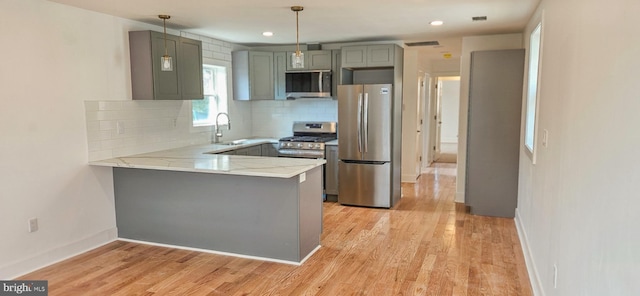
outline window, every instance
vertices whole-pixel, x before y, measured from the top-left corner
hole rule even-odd
[[[192,100],[192,106],[193,126],[207,126],[216,125],[216,115],[220,112],[227,112],[227,68],[223,66],[207,65],[203,65],[203,76],[204,98],[203,100]],[[228,124],[227,117],[222,116],[220,120],[220,125]]]
[[[535,151],[536,119],[538,95],[538,83],[541,48],[541,32],[542,22],[533,31],[530,37],[529,52],[528,85],[526,100],[526,110],[525,127],[524,144],[531,157],[533,162],[535,163],[534,151]]]

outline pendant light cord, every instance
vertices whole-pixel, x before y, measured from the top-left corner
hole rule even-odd
[[[166,18],[163,18],[164,37],[164,44],[165,52],[165,56],[168,56],[167,44],[167,40],[166,25]]]
[[[299,43],[299,26],[298,15],[298,11],[296,11],[296,55],[299,56],[300,56]]]

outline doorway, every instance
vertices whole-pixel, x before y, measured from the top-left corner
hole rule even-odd
[[[434,114],[434,125],[435,129],[433,143],[433,158],[434,162],[443,163],[457,163],[459,119],[460,83],[460,76],[448,76],[446,77],[438,77],[437,80]]]

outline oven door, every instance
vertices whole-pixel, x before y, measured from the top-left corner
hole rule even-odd
[[[307,158],[324,159],[324,151],[322,150],[314,150],[294,149],[293,149],[282,148],[278,149],[278,157],[302,158]]]

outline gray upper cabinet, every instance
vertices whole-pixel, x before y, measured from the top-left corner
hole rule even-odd
[[[291,64],[292,62],[292,54],[295,52],[287,52],[286,55],[287,59],[286,68],[287,71],[306,70],[328,70],[332,69],[332,54],[331,50],[311,50],[309,51],[303,51],[304,55],[304,68],[292,68]]]
[[[160,59],[165,53],[165,38],[163,33],[151,31],[131,31],[129,35],[132,88],[132,99],[137,100],[186,100],[203,99],[202,56],[202,41],[171,35],[167,35],[166,45],[168,54],[173,58],[174,71],[160,71]]]
[[[233,82],[234,100],[273,100],[275,93],[274,89],[275,83],[274,77],[275,73],[274,68],[274,52],[246,51],[237,51],[232,53]]]
[[[383,44],[379,45],[350,46],[342,47],[341,57],[342,59],[341,63],[342,63],[341,67],[346,68],[356,68],[379,67],[394,67],[394,62],[395,44]]]
[[[308,70],[332,70],[332,54],[331,50],[313,50],[307,52],[306,57],[306,61],[304,61],[308,63]]]
[[[274,88],[275,92],[274,97],[277,100],[286,100],[286,87],[285,83],[286,75],[285,77],[287,62],[287,52],[275,52],[274,55]]]
[[[179,60],[180,63],[179,70],[181,77],[182,99],[187,100],[204,99],[203,78],[202,41],[181,37]]]
[[[332,95],[333,99],[337,99],[337,87],[341,81],[340,77],[341,73],[340,68],[341,70],[341,50],[332,50],[332,68],[331,66],[332,74]]]

